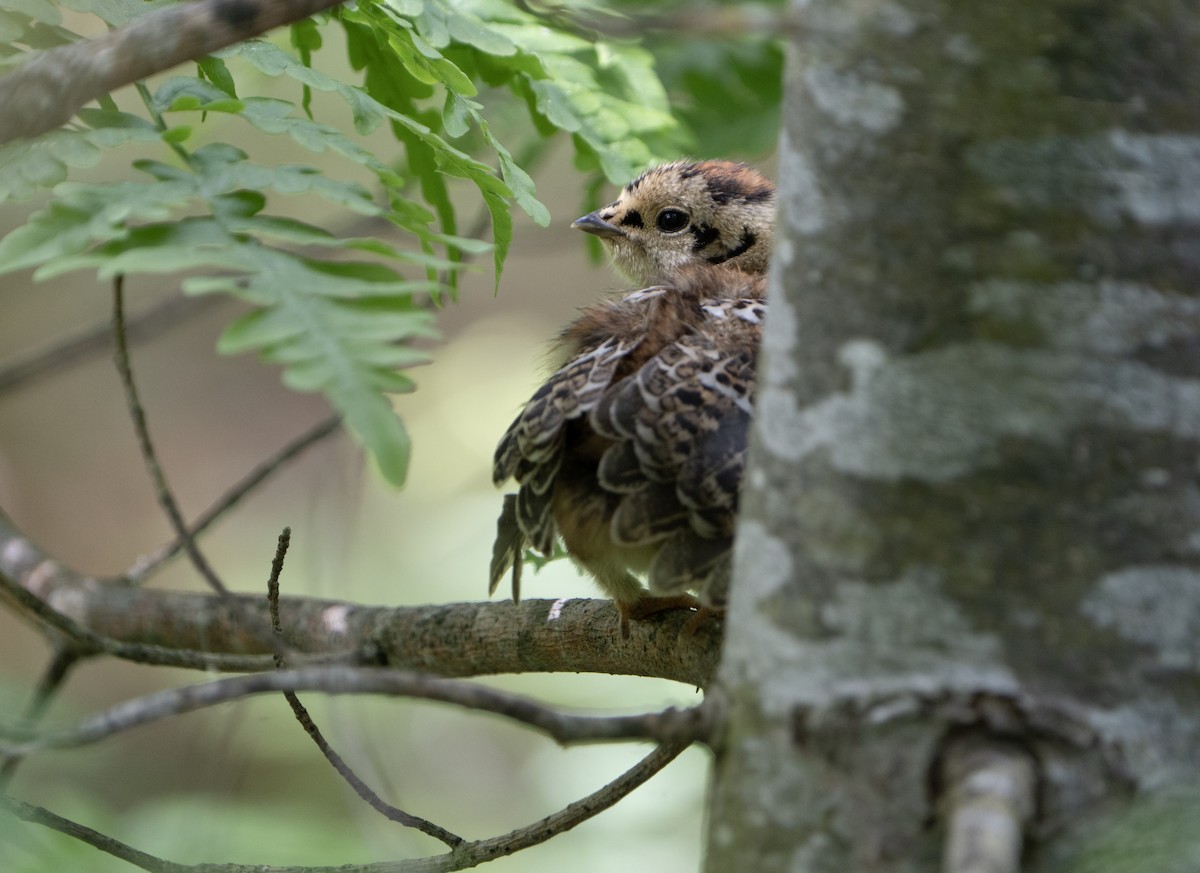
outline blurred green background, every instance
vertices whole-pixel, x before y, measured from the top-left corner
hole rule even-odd
[[[491,485],[491,456],[499,436],[551,366],[551,340],[577,310],[607,291],[626,290],[568,225],[583,212],[594,178],[574,169],[571,143],[560,133],[530,169],[553,221],[543,229],[514,209],[515,236],[497,294],[488,256],[481,258],[437,318],[444,342],[431,346],[433,364],[410,371],[420,388],[394,401],[414,440],[409,480],[402,492],[390,488],[349,437],[341,434],[311,449],[211,530],[201,546],[231,589],[262,593],[280,528],[292,527],[292,545],[282,583],[284,592],[388,606],[482,600],[501,494]],[[284,699],[261,697],[136,729],[87,748],[41,754],[21,765],[10,793],[174,862],[337,865],[442,853],[442,844],[386,821],[351,793],[296,724]],[[332,744],[385,799],[471,840],[501,834],[550,814],[615,778],[650,750],[637,744],[566,749],[507,722],[430,703],[304,696]],[[170,537],[138,452],[116,372],[107,350],[0,395],[0,506],[46,552],[85,575],[117,576]],[[133,365],[161,461],[188,518],[195,517],[258,463],[329,413],[322,397],[292,393],[280,384],[278,369],[246,356],[218,357],[213,347],[223,327],[245,310],[223,299],[133,347]],[[614,808],[550,842],[488,865],[488,870],[590,873],[622,868],[677,873],[698,869],[708,754],[693,748]],[[710,41],[665,39],[654,51],[664,79],[678,83],[673,109],[712,146],[698,157],[763,157],[773,144],[778,112],[780,48],[772,42],[741,48]],[[110,288],[80,271],[38,285],[25,273],[0,277],[0,368],[110,318]],[[567,673],[479,679],[581,713],[628,713],[699,702],[699,691],[672,682]],[[77,667],[45,717],[47,726],[70,724],[81,716],[156,689],[207,680],[198,673],[99,660]],[[65,837],[0,816],[0,870],[10,873],[133,869]],[[0,713],[17,718],[52,654],[40,632],[0,610]],[[196,137],[234,142],[261,162],[321,164],[285,137],[266,137],[213,113]],[[273,198],[269,211],[301,218],[340,235],[373,235],[387,230],[332,211],[326,201]],[[527,597],[594,597],[599,592],[564,561],[526,579]],[[97,167],[71,175],[80,181],[133,178],[132,159],[165,157],[161,146],[117,148]],[[178,279],[134,277],[125,285],[129,317],[179,293]],[[523,106],[488,110],[493,129],[518,155],[531,133]],[[204,588],[186,561],[177,560],[147,584],[193,590]],[[454,190],[462,233],[472,228],[481,207],[477,190],[464,185]],[[315,117],[351,131],[346,107],[318,92]],[[0,204],[0,236],[46,201]],[[295,84],[260,79],[242,89],[297,99]],[[381,128],[366,143],[385,161],[401,147]],[[79,32],[100,32],[95,22],[79,21]]]
[[[564,141],[558,141],[537,177],[540,196],[554,215],[552,227],[541,229],[519,215],[514,246],[497,296],[486,265],[467,277],[459,299],[438,316],[445,339],[430,365],[414,371],[420,390],[395,399],[415,441],[410,480],[403,492],[388,488],[345,435],[312,449],[206,536],[202,546],[232,589],[262,591],[279,528],[293,527],[293,546],[283,581],[285,592],[392,605],[483,599],[499,497],[490,480],[491,454],[497,439],[548,366],[549,341],[579,307],[619,285],[604,265],[589,262],[580,234],[568,228],[580,209],[580,188]],[[142,728],[84,750],[44,754],[22,765],[11,791],[148,851],[182,862],[337,864],[436,853],[440,844],[383,821],[342,784],[295,724],[283,699],[260,698]],[[138,454],[117,378],[107,352],[0,396],[0,503],[24,531],[51,554],[85,574],[117,575],[170,536]],[[533,821],[606,783],[648,751],[644,746],[566,749],[495,719],[404,701],[309,698],[307,702],[336,745],[386,799],[470,838],[491,836]],[[162,463],[189,517],[199,513],[255,464],[328,412],[321,399],[284,390],[275,371],[248,356],[221,358],[212,352],[216,336],[239,309],[221,303],[133,348],[134,366]],[[624,863],[665,872],[697,869],[706,755],[693,749],[612,811],[547,844],[492,864],[489,869],[601,871]],[[109,317],[109,290],[84,273],[34,285],[24,276],[6,278],[0,320],[0,360],[10,360]],[[581,712],[628,712],[698,701],[697,691],[672,683],[601,675],[500,677],[486,680]],[[204,680],[193,673],[98,661],[79,668],[47,716],[53,725],[163,686]],[[39,828],[26,825],[0,839],[0,868],[7,870],[125,870],[128,866]],[[42,636],[7,613],[0,613],[0,665],[4,712],[17,713],[50,655]],[[591,584],[562,562],[527,580],[530,597],[596,596]],[[177,291],[141,280],[128,289],[131,313]],[[179,560],[149,584],[200,589],[191,567]],[[10,205],[0,212],[0,229],[13,227],[22,211]]]

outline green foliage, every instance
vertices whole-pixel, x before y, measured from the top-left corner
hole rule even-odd
[[[750,76],[772,75],[778,52],[733,51],[711,42],[703,59],[667,47],[669,78],[660,82],[654,54],[639,44],[602,38],[583,23],[605,11],[587,3],[554,7],[545,15],[498,0],[363,0],[293,26],[278,39],[249,41],[196,62],[194,72],[136,88],[141,106],[107,100],[80,112],[72,124],[35,140],[0,146],[0,202],[42,198],[43,204],[0,242],[0,274],[32,268],[39,280],[86,268],[104,280],[120,274],[181,274],[184,293],[225,293],[249,304],[251,312],[228,327],[218,346],[225,353],[252,351],[283,368],[284,383],[299,390],[324,392],[393,483],[404,479],[409,443],[386,395],[414,387],[398,370],[426,358],[412,342],[434,336],[430,303],[455,290],[457,273],[471,257],[490,248],[497,282],[511,241],[514,205],[543,226],[550,220],[529,175],[515,157],[560,129],[570,134],[579,168],[595,179],[621,183],[647,165],[688,151],[713,130],[745,130],[699,110],[699,102],[723,100],[752,86],[739,78],[728,89],[710,66],[728,60]],[[12,65],[26,52],[79,40],[49,0],[0,0],[0,65]],[[363,216],[394,230],[395,243],[340,235],[299,220],[316,200],[331,204],[333,213]],[[164,3],[139,0],[65,0],[65,5],[117,27]],[[491,245],[459,237],[456,186],[469,185],[491,221]],[[321,155],[322,169],[253,154],[250,144],[274,141],[285,151]],[[776,91],[768,90],[743,113],[761,128]],[[688,108],[691,129],[673,118],[668,93]],[[334,74],[342,49],[360,84]],[[122,148],[136,154],[127,172],[112,171]],[[100,182],[94,169],[84,180],[73,174],[99,166],[107,171]]]
[[[1169,788],[1141,796],[1129,806],[1111,814],[1085,835],[1073,858],[1056,868],[1068,873],[1192,873],[1200,868],[1200,793],[1195,787]]]

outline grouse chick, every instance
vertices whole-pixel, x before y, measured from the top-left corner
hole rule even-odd
[[[773,240],[774,186],[746,166],[725,161],[677,162],[650,169],[629,183],[614,202],[575,221],[572,226],[599,236],[617,269],[640,289],[589,307],[559,336],[566,362],[533,395],[497,445],[493,474],[497,486],[515,477],[520,491],[506,496],[493,551],[490,591],[511,567],[514,600],[518,598],[524,547],[549,555],[560,536],[568,553],[617,603],[624,637],[631,619],[674,606],[722,605],[728,581],[733,530],[755,389],[755,367],[765,307],[765,274]],[[635,574],[647,577],[649,593]]]

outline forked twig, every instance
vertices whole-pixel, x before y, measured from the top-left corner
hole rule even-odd
[[[450,853],[422,859],[390,861],[332,867],[272,867],[261,865],[222,864],[182,865],[149,855],[101,833],[71,821],[46,810],[0,794],[0,808],[20,819],[39,824],[82,841],[151,873],[444,873],[466,869],[541,843],[569,830],[614,805],[665,767],[690,745],[690,740],[682,739],[665,742],[623,774],[600,789],[544,819],[504,835],[460,845]]]
[[[189,529],[191,536],[194,540],[268,478],[306,450],[338,431],[341,423],[341,415],[333,414],[317,423],[260,464],[239,481],[208,508],[198,516]],[[136,584],[143,581],[184,548],[184,542],[178,536],[149,555],[141,557],[124,576],[125,580]]]
[[[285,690],[284,695],[297,720],[338,774],[352,787],[359,797],[387,819],[418,830],[453,848],[465,842],[462,838],[429,821],[406,812],[386,802],[362,780],[328,742],[295,692]],[[283,636],[279,612],[279,582],[290,541],[291,529],[285,527],[279,538],[268,582],[268,592],[272,629],[278,643],[282,644]],[[278,649],[273,655],[276,669],[285,669],[285,659]]]
[[[231,593],[217,575],[193,539],[160,465],[148,429],[145,413],[140,401],[131,367],[124,319],[123,288],[123,275],[117,275],[113,281],[113,309],[114,359],[125,391],[128,407],[145,465],[152,478],[157,498],[171,525],[196,569],[212,588],[225,598]]]

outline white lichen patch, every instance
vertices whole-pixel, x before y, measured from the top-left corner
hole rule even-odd
[[[1058,349],[1088,351],[1106,354],[1123,354],[1138,348],[1161,346],[1174,340],[1200,335],[1200,300],[1178,295],[1168,295],[1151,286],[1119,281],[1040,283],[995,279],[972,284],[968,289],[969,305],[972,312],[989,315],[1016,323],[1031,322],[1039,328],[1047,344]]]
[[[778,164],[778,176],[783,181],[777,194],[779,215],[783,223],[783,237],[792,232],[804,236],[813,235],[825,229],[827,222],[827,205],[814,172],[807,158],[792,140],[785,128],[781,133]]]
[[[973,146],[967,153],[967,165],[998,188],[1010,202],[1020,207],[1061,209],[1073,206],[1108,226],[1126,220],[1154,226],[1200,222],[1200,137],[1181,134],[1144,134],[1116,130],[1084,137],[1051,136],[1025,140],[1006,139]]]
[[[781,288],[772,289],[769,312],[763,328],[763,341],[764,355],[769,356],[770,365],[760,369],[764,376],[762,384],[766,386],[786,387],[798,372],[794,354],[798,340],[798,321],[795,308]]]
[[[1158,225],[1200,221],[1200,138],[1181,134],[1151,135],[1114,131],[1109,140],[1121,164],[1111,175],[1117,186],[1124,210],[1141,222]]]
[[[736,576],[742,581],[737,591],[736,604],[730,605],[740,610],[755,610],[761,601],[774,595],[784,587],[793,575],[793,562],[787,544],[772,535],[762,523],[748,519],[739,527],[734,552],[734,564]]]
[[[87,608],[87,594],[83,591],[69,587],[59,587],[51,591],[46,599],[46,603],[50,608],[59,613],[80,622],[86,622]]]
[[[332,635],[343,635],[349,632],[349,624],[348,619],[349,607],[345,605],[333,605],[323,610],[321,614],[321,624],[325,631]]]
[[[1199,760],[1195,752],[1200,742],[1200,718],[1193,709],[1182,710],[1177,701],[1148,687],[1142,696],[1122,706],[1107,710],[1091,709],[1086,711],[1089,724],[1096,730],[1106,746],[1120,750],[1127,772],[1135,776],[1138,788],[1146,791],[1196,780]]]
[[[769,383],[761,388],[756,403],[755,426],[760,443],[768,452],[788,460],[797,460],[824,444],[824,435],[811,431],[809,419],[800,409],[792,392],[785,386],[777,386]],[[773,312],[768,324],[774,316]]]
[[[800,705],[823,704],[852,696],[866,700],[906,691],[931,694],[953,688],[1012,688],[1013,679],[1001,662],[1002,650],[997,638],[977,631],[953,601],[942,594],[937,574],[924,568],[913,568],[894,582],[869,584],[848,579],[838,582],[833,599],[820,607],[820,638],[806,638],[787,633],[759,615],[729,621],[723,681],[754,686],[764,712],[776,716]]]
[[[815,104],[838,125],[863,128],[874,133],[884,133],[894,128],[901,118],[904,110],[904,103],[899,91],[892,87],[869,81],[854,73],[834,70],[827,67],[814,66],[803,72],[804,83]]]
[[[1182,669],[1200,667],[1200,572],[1188,566],[1151,565],[1127,568],[1104,576],[1081,605],[1083,613],[1098,626],[1112,631],[1131,643],[1148,647],[1156,653],[1158,661],[1164,667]]]
[[[1120,427],[1143,433],[1163,433],[1189,439],[1200,438],[1200,381],[1174,377],[1138,363],[1083,356],[1067,352],[1032,350],[985,342],[970,342],[896,359],[851,366],[852,386],[801,410],[784,390],[768,387],[758,399],[757,427],[762,446],[783,459],[798,460],[815,451],[825,451],[833,468],[856,475],[893,480],[905,478],[945,482],[995,464],[1000,441],[1013,437],[1058,445],[1067,433],[1084,425]]]

